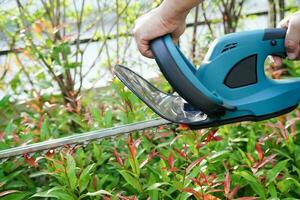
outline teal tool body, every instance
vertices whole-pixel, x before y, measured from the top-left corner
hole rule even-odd
[[[151,49],[155,56],[155,59],[162,73],[176,92],[175,94],[167,94],[162,92],[136,73],[126,67],[119,65],[115,66],[115,73],[120,80],[155,112],[162,117],[170,121],[177,123],[183,123],[195,128],[201,128],[208,127],[246,120],[255,121],[271,118],[289,112],[297,107],[300,97],[300,79],[296,78],[279,80],[274,80],[267,77],[264,70],[264,64],[267,56],[274,55],[286,58],[286,51],[284,45],[286,30],[282,29],[266,29],[228,34],[216,40],[211,46],[202,64],[198,69],[190,63],[177,46],[173,43],[170,35],[164,36],[151,42]]]

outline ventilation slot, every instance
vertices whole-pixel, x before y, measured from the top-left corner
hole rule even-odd
[[[230,43],[226,45],[225,44],[224,50],[223,48],[222,53],[226,52],[227,51],[237,47],[237,43]]]

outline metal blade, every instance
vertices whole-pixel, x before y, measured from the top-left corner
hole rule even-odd
[[[84,143],[90,141],[103,138],[129,133],[134,131],[138,131],[149,128],[167,124],[170,124],[171,122],[161,118],[145,121],[129,124],[106,129],[78,134],[73,135],[61,138],[37,143],[3,150],[0,151],[0,159],[2,159],[17,156],[35,152],[53,149],[67,145],[78,144]]]
[[[170,121],[177,123],[182,123],[191,125],[195,124],[199,124],[199,122],[205,122],[209,120],[207,115],[201,111],[194,108],[189,104],[181,97],[177,95],[169,94],[163,92],[154,86],[146,80],[128,68],[120,65],[115,65],[114,72],[116,75],[122,82],[125,85],[137,96],[156,113],[160,116]]]

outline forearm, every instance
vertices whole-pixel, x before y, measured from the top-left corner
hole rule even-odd
[[[193,7],[196,7],[200,2],[201,4],[202,0],[164,0],[162,4],[161,3],[161,7],[164,11],[167,14],[171,17],[182,17],[187,15]]]

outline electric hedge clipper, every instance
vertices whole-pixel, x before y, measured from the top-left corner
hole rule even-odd
[[[128,88],[156,113],[160,116],[172,122],[186,124],[193,128],[202,128],[243,121],[258,121],[278,116],[291,111],[296,108],[300,99],[300,79],[273,80],[268,78],[265,74],[264,69],[264,63],[268,55],[275,55],[283,58],[287,57],[284,45],[286,30],[282,29],[267,29],[228,34],[216,40],[212,45],[199,69],[192,65],[177,46],[173,42],[171,36],[167,35],[152,41],[150,46],[160,70],[177,94],[168,94],[164,93],[137,74],[131,70],[118,64],[115,68],[115,74]]]
[[[167,94],[162,92],[136,73],[129,69],[119,65],[115,67],[115,73],[121,81],[154,111],[165,120],[161,118],[94,131],[64,137],[3,150],[0,150],[0,164],[10,158],[38,152],[44,152],[50,149],[58,149],[65,146],[85,145],[91,141],[142,130],[167,124],[173,122],[186,124],[193,128],[201,128],[248,120],[257,121],[277,116],[293,110],[298,104],[300,97],[300,79],[274,80],[267,78],[264,72],[264,63],[267,55],[276,55],[282,57],[286,57],[284,42],[286,31],[282,29],[267,29],[254,31],[229,34],[215,41],[206,56],[200,68],[196,69],[183,54],[178,47],[174,45],[169,35],[154,40],[151,44],[151,48],[155,56],[156,61],[162,72],[177,94]]]

